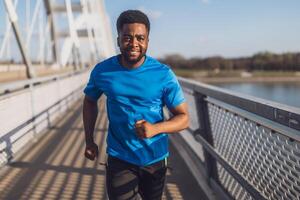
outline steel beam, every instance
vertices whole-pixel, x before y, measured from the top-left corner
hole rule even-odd
[[[67,10],[66,5],[62,4],[64,5],[56,5],[58,4],[52,6],[52,11],[55,12],[63,12],[63,13],[67,12]],[[72,3],[71,5],[73,13],[74,12],[82,12],[82,7],[80,3]]]
[[[29,79],[33,78],[35,77],[35,73],[33,68],[31,62],[30,58],[29,58],[25,49],[23,43],[18,26],[17,22],[18,18],[17,13],[16,15],[15,9],[11,0],[4,0],[5,5],[10,21],[12,25],[13,30],[21,53],[21,55],[26,67],[26,74]]]
[[[58,63],[57,46],[57,40],[55,30],[54,19],[53,15],[52,6],[50,0],[44,0],[44,3],[47,15],[47,20],[48,20],[50,25],[50,29],[51,41],[53,42],[52,47],[53,59],[55,63]]]
[[[88,38],[89,34],[88,36],[88,30],[84,29],[79,30],[75,31],[77,32],[77,36],[83,38]],[[65,31],[63,32],[58,32],[57,31],[56,36],[59,37],[63,38],[70,37],[70,35],[69,31]]]

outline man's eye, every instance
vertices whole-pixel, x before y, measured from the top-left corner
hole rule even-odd
[[[130,41],[130,37],[125,37],[127,36],[123,37],[123,40],[126,41]]]
[[[144,41],[145,38],[143,37],[138,37],[137,40],[140,41]]]

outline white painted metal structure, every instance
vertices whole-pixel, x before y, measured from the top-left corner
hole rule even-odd
[[[75,63],[78,69],[84,64],[92,64],[115,53],[109,20],[105,11],[103,0],[27,0],[25,1],[11,0],[0,1],[0,5],[7,16],[5,20],[0,22],[6,25],[3,33],[0,32],[0,63],[11,62],[11,60],[18,62],[23,61],[29,71],[34,75],[34,69],[31,65],[31,62],[37,64],[43,65],[47,63],[54,67],[65,67],[66,65]],[[21,51],[24,55],[21,59],[18,52]],[[12,36],[14,32],[15,37]],[[18,40],[18,47],[16,42]],[[17,29],[18,33],[14,30]]]

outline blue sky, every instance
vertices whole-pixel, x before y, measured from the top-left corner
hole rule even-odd
[[[108,14],[110,16],[114,34],[116,32],[115,25],[118,16],[123,10],[130,9],[140,9],[149,14],[151,22],[151,26],[149,54],[156,57],[161,57],[168,54],[177,53],[184,55],[186,57],[194,57],[198,56],[202,57],[218,55],[226,57],[251,56],[255,53],[265,51],[269,51],[277,53],[300,51],[300,0],[250,0],[246,1],[238,0],[176,0],[106,0],[105,2]]]
[[[141,9],[149,15],[151,22],[150,44],[148,54],[158,58],[168,54],[178,53],[186,57],[203,57],[219,55],[225,57],[229,57],[250,56],[257,52],[268,51],[277,53],[290,52],[300,52],[300,0],[209,0],[123,0],[105,0],[106,9],[111,21],[114,37],[117,38],[115,25],[117,18],[122,11],[129,9]],[[0,34],[4,34],[5,20],[3,13],[5,12],[3,1],[0,4]],[[18,6],[18,13],[24,11],[24,6]]]

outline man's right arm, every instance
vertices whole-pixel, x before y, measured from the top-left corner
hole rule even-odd
[[[95,144],[93,135],[96,121],[98,113],[98,110],[97,101],[92,100],[92,99],[87,96],[85,96],[83,104],[83,122],[85,134],[86,147],[85,151],[85,155],[88,159],[93,160],[98,156],[98,146]]]

